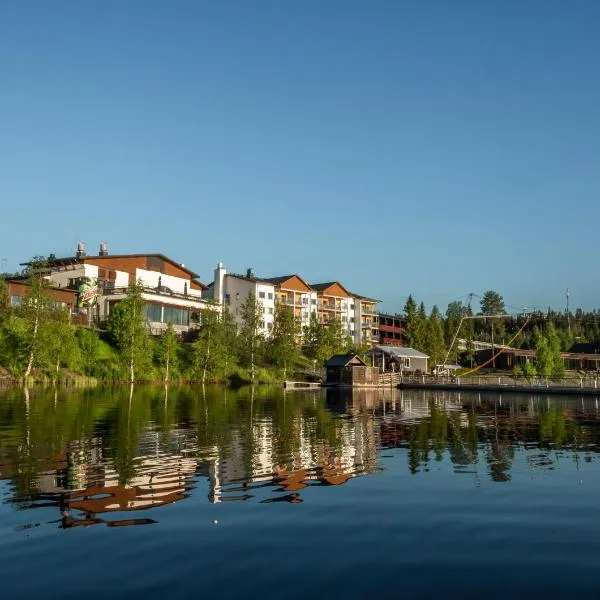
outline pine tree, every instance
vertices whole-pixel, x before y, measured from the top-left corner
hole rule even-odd
[[[446,348],[445,347],[443,326],[441,316],[437,307],[438,306],[434,306],[429,317],[427,324],[425,351],[430,356],[430,364],[434,366],[442,363],[445,357]]]
[[[259,358],[263,348],[264,338],[261,331],[264,323],[263,318],[263,307],[252,292],[249,292],[246,301],[241,308],[241,312],[242,324],[239,337],[242,361],[250,368],[252,382],[255,382],[256,372],[256,363]]]
[[[415,348],[418,341],[418,322],[417,315],[418,309],[415,301],[410,294],[405,305],[404,310],[406,317],[406,323],[404,331],[404,340],[407,346],[410,347]]]
[[[427,337],[428,319],[424,304],[422,301],[418,309],[416,317],[415,338],[415,343],[414,348],[422,351],[426,347],[427,341]]]

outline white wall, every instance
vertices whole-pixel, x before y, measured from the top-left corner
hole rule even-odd
[[[175,292],[183,294],[187,285],[187,292],[190,296],[201,297],[201,291],[191,289],[191,279],[162,274],[156,271],[152,271],[141,269],[136,269],[136,279],[142,281],[143,285],[150,287],[158,287],[160,281],[162,286],[167,287]]]

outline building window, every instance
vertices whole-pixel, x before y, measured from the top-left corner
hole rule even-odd
[[[311,303],[312,305],[316,305],[317,304],[317,300],[313,298],[312,300],[311,298]]]
[[[259,298],[261,299],[265,299],[265,292],[259,292]]]
[[[410,358],[406,357],[402,357],[404,358],[401,358],[401,363],[400,363],[403,368],[410,368]]]
[[[160,305],[148,304],[145,308],[145,316],[147,321],[152,322],[162,322],[162,308]]]
[[[273,315],[274,313],[274,309],[272,307],[268,307],[266,310],[266,314]]]
[[[273,327],[273,323],[269,322],[266,325],[267,331],[272,331]]]
[[[11,298],[11,306],[19,306],[21,303],[21,296],[16,295],[12,295]]]
[[[272,300],[273,298],[273,293],[269,292],[267,296],[269,300]]]
[[[231,298],[229,293],[225,294],[225,305],[229,306],[231,301]]]
[[[236,301],[239,301],[239,296],[240,298],[239,292],[236,292]]]

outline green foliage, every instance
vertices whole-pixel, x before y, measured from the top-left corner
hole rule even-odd
[[[437,306],[433,306],[429,319],[426,323],[426,328],[424,344],[424,352],[430,356],[429,363],[431,367],[443,363],[446,352],[442,319]]]
[[[52,318],[47,321],[45,325],[41,330],[40,340],[41,350],[40,354],[42,358],[50,368],[52,368],[54,378],[58,379],[60,375],[60,370],[61,366],[72,367],[77,360],[78,350],[79,350],[75,333],[75,330],[70,321],[70,312],[66,309],[62,308],[54,311]]]
[[[309,323],[309,325],[304,328],[303,343],[303,349],[306,356],[310,358],[320,360],[323,353],[321,350],[322,345],[324,344],[325,330],[324,326],[320,323],[317,312],[311,312]]]
[[[417,314],[418,311],[416,302],[410,294],[405,305],[404,310],[406,317],[406,324],[404,334],[404,338],[405,344],[409,347],[415,348],[419,341],[418,321]]]
[[[481,310],[483,315],[490,315],[505,314],[505,305],[502,296],[497,292],[493,290],[487,290],[484,294],[481,300]]]
[[[101,342],[96,331],[84,328],[78,328],[76,332],[76,339],[79,350],[79,362],[81,367],[86,375],[93,375],[95,367],[99,358]]]
[[[8,315],[10,308],[10,299],[7,285],[4,277],[0,275],[0,320],[4,318]]]
[[[241,308],[242,325],[240,330],[239,339],[239,354],[242,365],[250,368],[252,381],[256,380],[256,363],[261,359],[264,349],[264,338],[262,334],[263,320],[263,307],[252,292],[249,292],[245,302]]]
[[[537,373],[536,368],[533,362],[527,360],[523,368],[523,375],[526,377],[535,377]]]
[[[165,383],[168,383],[173,373],[177,373],[179,364],[177,353],[178,341],[175,332],[171,323],[169,323],[166,330],[163,333],[160,339],[160,346],[159,353],[164,374],[164,379]]]
[[[289,368],[296,360],[299,354],[300,350],[297,339],[299,332],[299,326],[292,310],[288,307],[276,305],[272,335],[267,344],[267,350],[270,360],[278,367],[283,369],[284,379],[286,376]]]
[[[143,286],[139,282],[129,286],[125,299],[116,304],[110,313],[107,322],[107,328],[118,350],[124,371],[127,375],[128,379],[132,383],[138,379],[151,378],[151,355],[149,351],[149,338],[146,326],[144,313],[145,302],[142,296]]]
[[[200,319],[200,329],[192,347],[192,378],[201,380],[203,384],[208,381],[219,381],[229,376],[235,367],[236,363],[235,349],[236,345],[236,327],[231,315],[227,312],[221,315],[215,310],[207,310],[202,313]]]

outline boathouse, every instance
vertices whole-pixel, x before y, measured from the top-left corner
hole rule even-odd
[[[366,354],[372,357],[373,362],[373,366],[378,368],[382,372],[411,373],[426,373],[428,370],[428,362],[429,356],[413,348],[387,345],[377,345]]]
[[[374,367],[369,367],[359,356],[352,354],[339,354],[332,357],[324,363],[326,371],[326,385],[335,386],[379,386],[379,370]]]

